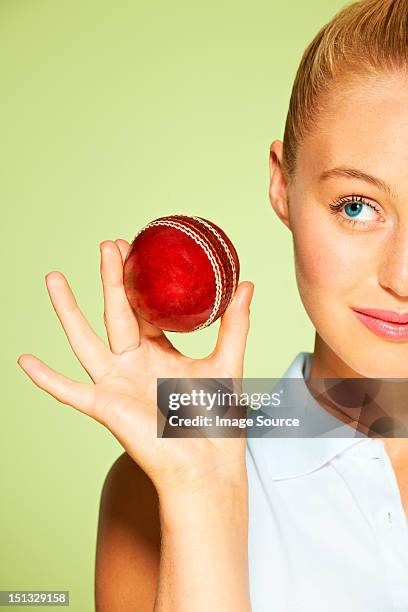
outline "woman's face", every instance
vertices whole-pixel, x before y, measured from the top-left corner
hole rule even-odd
[[[338,83],[327,101],[327,111],[322,114],[312,135],[306,138],[299,147],[295,176],[290,185],[286,185],[276,157],[281,158],[281,141],[275,141],[271,146],[271,201],[277,213],[289,227],[293,235],[297,281],[302,301],[309,316],[317,331],[315,359],[326,360],[326,371],[336,371],[340,376],[401,377],[408,377],[408,81],[405,73],[379,74]],[[384,322],[390,315],[386,313],[357,314],[356,310],[379,309],[407,315],[405,326]]]

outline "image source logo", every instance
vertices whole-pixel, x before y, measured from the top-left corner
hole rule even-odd
[[[228,379],[222,378],[188,379],[157,379],[157,437],[308,437],[408,437],[408,415],[405,408],[408,397],[408,379],[312,379],[306,382],[300,378],[274,379]]]

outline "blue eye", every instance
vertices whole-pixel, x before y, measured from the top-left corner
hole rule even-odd
[[[347,204],[344,208],[344,212],[351,217],[356,217],[361,211],[363,207],[363,204],[358,202],[352,202]]]
[[[364,227],[369,222],[378,221],[382,220],[380,212],[374,204],[365,200],[362,196],[353,195],[346,198],[342,198],[330,204],[329,207],[331,213],[335,214],[340,221],[347,222],[354,226]]]

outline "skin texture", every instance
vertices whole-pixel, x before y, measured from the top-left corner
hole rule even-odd
[[[366,328],[356,317],[350,306],[378,308],[407,312],[408,306],[408,84],[406,72],[378,73],[349,77],[337,83],[324,101],[325,110],[319,117],[318,125],[299,146],[296,170],[293,181],[286,181],[281,169],[283,142],[275,139],[270,148],[270,201],[277,215],[292,232],[297,283],[303,304],[316,330],[311,377],[363,377],[408,378],[408,341],[381,338]],[[404,508],[408,515],[408,440],[386,438],[384,442],[396,474]],[[341,198],[351,199],[352,195],[360,195],[377,210],[364,205],[360,220],[353,224],[340,221],[351,217],[344,213],[332,214],[328,204]],[[380,186],[360,177],[340,176],[320,179],[322,173],[337,167],[355,168],[382,181],[385,185]]]

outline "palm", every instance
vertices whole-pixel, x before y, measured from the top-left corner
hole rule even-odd
[[[54,308],[75,353],[95,384],[87,384],[74,381],[56,372],[32,355],[20,356],[19,362],[35,384],[61,401],[87,414],[107,427],[137,463],[155,480],[165,480],[169,483],[176,473],[181,479],[188,473],[196,478],[226,462],[242,460],[243,446],[240,439],[165,439],[157,437],[156,424],[157,415],[156,394],[157,378],[241,377],[246,337],[245,314],[242,308],[233,316],[229,309],[223,318],[215,350],[205,359],[193,359],[180,353],[161,330],[134,315],[127,300],[123,285],[123,264],[129,245],[125,240],[119,240],[115,243],[107,241],[101,245],[101,272],[104,291],[105,322],[109,343],[109,347],[95,334],[82,314],[64,276],[54,272],[47,276],[47,285]],[[247,283],[242,283],[236,292],[247,292],[250,299]]]

